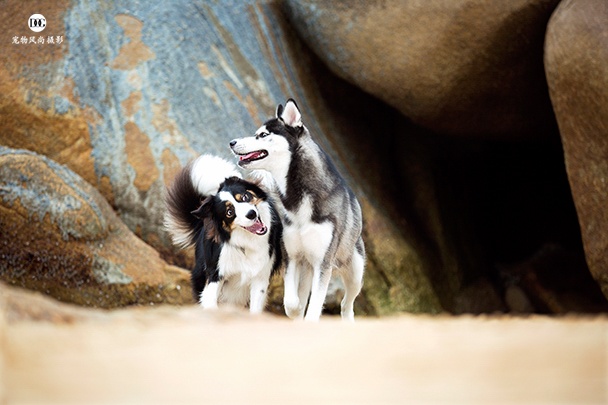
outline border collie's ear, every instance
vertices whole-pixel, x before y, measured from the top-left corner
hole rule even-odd
[[[226,179],[221,183],[218,191],[225,187],[225,186],[229,186],[239,182],[240,181],[242,181],[242,179],[236,176],[232,176],[224,178]]]
[[[293,127],[300,127],[303,125],[301,119],[301,114],[298,108],[296,103],[293,99],[289,99],[286,103],[285,108],[280,107],[280,114],[278,117],[287,125]],[[279,109],[277,109],[277,114],[279,113]]]
[[[202,219],[206,217],[210,211],[211,209],[211,205],[213,197],[209,196],[202,201],[200,206],[195,210],[191,212],[191,214],[200,219]]]

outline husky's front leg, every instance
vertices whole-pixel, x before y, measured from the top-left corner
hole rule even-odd
[[[300,270],[296,264],[296,260],[290,260],[285,272],[284,281],[284,304],[286,315],[292,319],[299,319],[303,318],[304,312],[304,304],[301,303],[298,294],[300,275]]]
[[[205,309],[215,309],[218,307],[219,289],[220,291],[222,280],[217,280],[219,281],[209,282],[206,286],[201,293],[199,304]]]
[[[315,266],[313,274],[311,293],[305,318],[306,321],[318,321],[321,315],[329,284],[331,278],[332,270],[331,266]]]
[[[300,278],[299,282],[298,293],[300,305],[304,310],[306,308],[309,298],[311,292],[312,282],[313,273],[312,268],[306,267],[300,273]]]

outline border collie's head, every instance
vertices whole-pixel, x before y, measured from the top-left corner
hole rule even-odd
[[[200,207],[191,213],[203,221],[205,230],[209,239],[214,239],[217,243],[221,239],[228,239],[230,234],[237,229],[243,229],[255,235],[263,235],[267,233],[268,228],[261,218],[258,205],[266,201],[267,195],[264,191],[254,184],[236,177],[228,177],[220,186],[217,194],[208,197],[202,201]]]
[[[259,169],[271,171],[279,167],[289,163],[291,151],[297,141],[306,131],[301,120],[301,113],[293,99],[289,99],[284,107],[279,104],[276,111],[276,117],[265,122],[256,132],[254,136],[235,139],[229,143],[233,153],[239,157],[239,166],[252,170]]]

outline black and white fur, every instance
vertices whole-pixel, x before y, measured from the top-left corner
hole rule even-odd
[[[276,118],[269,120],[255,132],[255,136],[236,139],[229,144],[239,159],[239,165],[250,170],[267,170],[275,180],[284,209],[282,216],[284,231],[283,238],[289,260],[285,274],[285,288],[284,303],[286,314],[292,318],[302,318],[306,309],[305,320],[318,320],[321,314],[333,268],[342,276],[345,288],[345,296],[341,303],[341,314],[343,319],[354,320],[353,302],[361,290],[365,259],[364,245],[361,237],[362,227],[361,208],[355,196],[339,173],[329,157],[313,140],[308,130],[302,123],[300,110],[291,98],[285,106],[279,105],[276,112]]]
[[[243,180],[235,165],[216,156],[202,155],[180,171],[166,195],[165,227],[171,235],[175,244],[181,247],[195,246],[195,265],[191,277],[194,296],[203,308],[216,308],[219,302],[243,306],[249,305],[251,313],[261,313],[265,307],[270,276],[279,270],[283,262],[282,237],[282,225],[273,203],[266,192],[256,184]]]

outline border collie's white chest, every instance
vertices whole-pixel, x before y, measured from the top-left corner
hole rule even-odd
[[[243,282],[255,277],[261,272],[266,270],[267,264],[271,262],[268,249],[260,249],[260,246],[267,246],[268,235],[261,236],[252,234],[246,231],[239,231],[232,233],[230,242],[223,245],[218,261],[219,275],[227,278],[235,274],[239,274]],[[265,239],[261,245],[259,238]],[[258,240],[253,239],[258,237]]]

